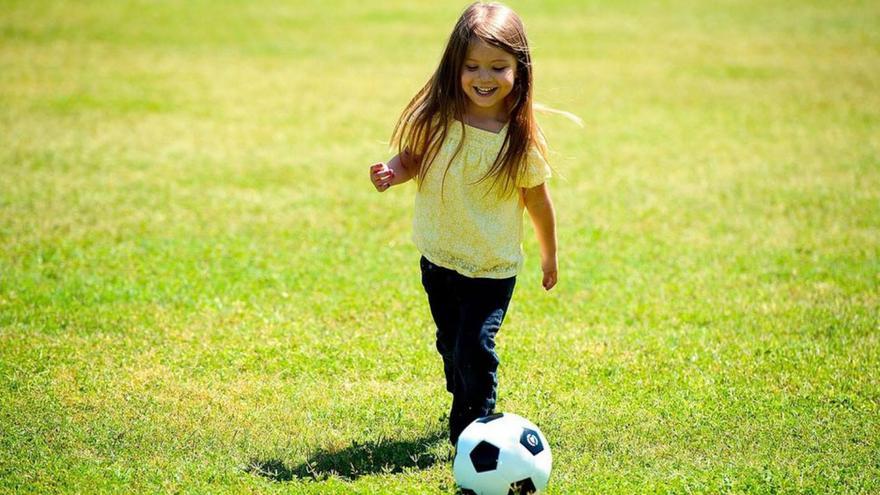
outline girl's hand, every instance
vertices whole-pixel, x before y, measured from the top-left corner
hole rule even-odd
[[[542,265],[543,276],[542,285],[544,289],[548,291],[554,287],[557,283],[558,275],[557,262],[554,260],[549,262],[543,262]]]
[[[557,270],[550,271],[544,271],[543,274],[542,286],[548,291],[556,285],[557,281]]]
[[[377,191],[381,193],[388,189],[391,185],[392,181],[394,178],[394,171],[388,167],[385,163],[378,163],[370,166],[370,179]]]

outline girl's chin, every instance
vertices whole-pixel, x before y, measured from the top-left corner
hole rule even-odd
[[[504,107],[504,98],[495,97],[494,95],[491,97],[483,97],[468,95],[470,103],[481,108],[485,108]]]
[[[500,110],[505,109],[504,100],[492,101],[491,102],[485,101],[477,101],[471,100],[471,105],[486,110]]]

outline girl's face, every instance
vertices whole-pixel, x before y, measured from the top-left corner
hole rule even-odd
[[[517,61],[513,55],[501,49],[479,40],[470,44],[461,72],[461,82],[462,88],[469,101],[469,111],[477,111],[481,113],[492,113],[497,114],[506,112],[505,99],[514,88]]]

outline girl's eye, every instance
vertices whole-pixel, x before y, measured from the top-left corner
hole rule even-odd
[[[478,70],[479,66],[473,66],[467,65],[466,64],[465,69],[469,71],[474,71]],[[499,72],[506,70],[509,67],[505,66],[502,66],[504,67],[492,67],[493,70]]]

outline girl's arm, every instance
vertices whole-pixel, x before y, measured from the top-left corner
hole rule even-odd
[[[415,168],[412,157],[408,153],[397,154],[386,163],[378,163],[370,167],[370,175],[371,181],[379,192],[383,192],[393,185],[404,183],[412,178],[414,174]]]
[[[555,218],[555,213],[546,183],[532,188],[523,188],[523,194],[524,202],[535,229],[541,252],[543,277],[542,284],[545,290],[550,290],[557,282],[558,273],[557,244]]]

